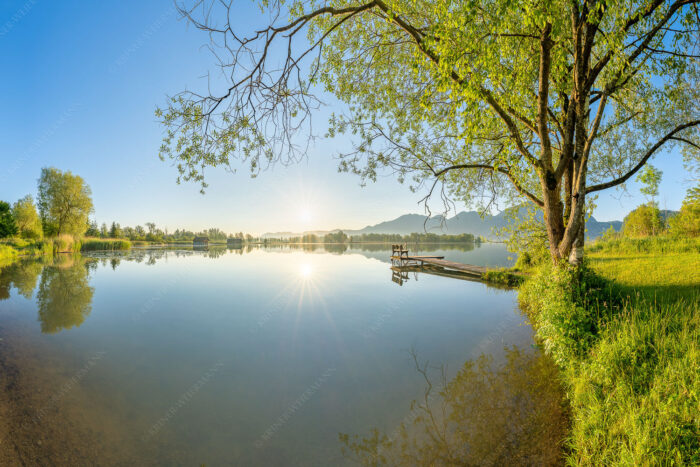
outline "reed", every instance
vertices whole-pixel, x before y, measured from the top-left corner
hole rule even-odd
[[[127,250],[133,246],[130,241],[125,239],[114,239],[92,238],[84,238],[81,243],[80,251],[110,251]]]

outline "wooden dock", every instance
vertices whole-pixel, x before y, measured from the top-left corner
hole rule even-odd
[[[392,254],[390,258],[394,267],[411,267],[428,265],[450,270],[457,271],[475,276],[479,278],[490,269],[482,266],[471,265],[445,260],[443,256],[410,255],[406,245],[397,244],[392,246]]]
[[[445,260],[443,256],[416,256],[409,255],[405,256],[392,256],[390,260],[400,263],[399,266],[413,266],[420,265],[420,266],[428,264],[433,266],[437,266],[446,269],[454,270],[478,276],[480,276],[487,272],[488,268],[481,266],[471,265]]]

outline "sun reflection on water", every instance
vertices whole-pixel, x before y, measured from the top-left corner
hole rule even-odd
[[[299,273],[302,279],[308,279],[312,276],[313,272],[313,267],[311,264],[307,263],[302,263],[299,267]]]

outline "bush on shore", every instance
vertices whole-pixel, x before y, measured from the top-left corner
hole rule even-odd
[[[526,281],[520,289],[518,297],[522,309],[527,313],[536,329],[538,338],[557,364],[564,366],[584,358],[591,347],[605,317],[616,305],[612,303],[610,285],[585,265],[578,269],[567,265],[559,267],[544,263],[535,273],[533,277]]]
[[[0,264],[3,264],[7,262],[13,261],[17,256],[17,251],[13,248],[9,246],[4,244],[0,244]]]

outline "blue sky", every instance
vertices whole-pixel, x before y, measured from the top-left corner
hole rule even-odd
[[[336,151],[348,145],[347,141],[321,141],[311,149],[305,161],[296,166],[275,168],[251,180],[245,166],[236,174],[210,168],[206,174],[209,187],[203,196],[195,184],[176,185],[176,169],[156,157],[163,131],[154,118],[154,110],[169,96],[187,87],[194,89],[205,82],[202,77],[214,62],[204,47],[208,37],[179,19],[170,0],[103,2],[29,0],[0,3],[0,54],[2,58],[0,132],[0,199],[12,202],[28,193],[34,195],[41,166],[52,166],[81,175],[92,188],[96,218],[100,223],[115,220],[126,226],[152,221],[169,228],[200,229],[215,226],[228,231],[260,232],[286,230],[328,229],[337,227],[358,228],[410,212],[423,212],[418,202],[422,195],[412,192],[389,176],[363,188],[354,175],[337,173]],[[689,184],[689,175],[683,170],[678,154],[658,156],[653,163],[664,171],[660,200],[661,207],[678,210]],[[620,219],[643,200],[635,183],[629,183],[629,195],[614,191],[601,195],[595,215],[600,220]],[[258,10],[241,1],[240,22],[254,25],[262,21]],[[320,128],[324,123],[320,118],[315,125]]]

